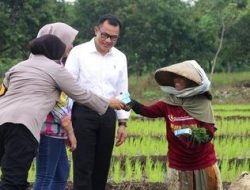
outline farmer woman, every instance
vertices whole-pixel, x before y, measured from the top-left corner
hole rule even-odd
[[[166,136],[168,143],[168,150],[167,159],[168,157],[167,182],[168,190],[222,190],[222,185],[219,170],[216,161],[216,155],[212,139],[216,130],[214,118],[211,106],[211,101],[212,97],[209,91],[210,83],[204,71],[196,61],[190,60],[159,69],[155,72],[155,80],[166,94],[166,98],[148,106],[143,105],[133,100],[131,106],[136,113],[147,117],[154,118],[161,117],[165,119],[166,123]]]

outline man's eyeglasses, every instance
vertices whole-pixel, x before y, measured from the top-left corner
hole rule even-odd
[[[111,35],[105,32],[102,32],[100,28],[99,27],[100,35],[100,36],[102,40],[107,40],[105,39],[111,38],[109,39],[113,42],[116,42],[118,40],[119,36],[117,35]]]

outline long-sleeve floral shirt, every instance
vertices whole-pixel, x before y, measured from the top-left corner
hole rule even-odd
[[[61,121],[65,116],[69,116],[71,115],[71,111],[73,104],[73,100],[69,98],[66,94],[62,92],[60,96],[59,100],[56,104],[53,109],[48,115],[45,122],[44,122],[42,127],[41,134],[48,136],[50,136],[56,138],[60,138],[65,139],[67,138],[67,134],[65,130],[61,127]]]

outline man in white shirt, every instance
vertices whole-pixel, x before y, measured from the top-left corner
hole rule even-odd
[[[74,190],[104,190],[106,185],[112,152],[114,143],[116,119],[118,119],[117,139],[115,145],[118,146],[124,142],[127,134],[125,129],[127,120],[130,113],[123,110],[119,110],[108,109],[104,115],[100,116],[94,111],[85,106],[75,103],[72,110],[72,120],[77,142],[77,148],[73,153],[73,174]],[[127,59],[123,53],[114,47],[119,37],[121,27],[121,23],[118,18],[109,14],[107,14],[100,17],[95,28],[95,37],[88,42],[78,45],[72,49],[67,59],[66,65],[66,69],[71,72],[81,86],[101,96],[108,98],[115,97],[128,91]]]

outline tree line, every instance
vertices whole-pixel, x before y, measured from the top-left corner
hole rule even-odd
[[[198,0],[195,4],[191,4],[178,0],[83,0],[77,0],[73,3],[69,3],[62,0],[23,0],[19,1],[11,0],[0,0],[0,72],[8,69],[11,65],[15,64],[19,61],[28,57],[28,43],[31,39],[35,38],[39,28],[45,24],[53,22],[64,22],[72,26],[80,31],[77,38],[76,43],[77,44],[87,41],[93,37],[93,27],[99,16],[106,13],[111,13],[117,15],[123,22],[123,27],[117,47],[127,55],[128,61],[129,73],[133,73],[139,75],[153,71],[157,68],[165,66],[181,61],[189,59],[195,59],[204,67],[207,72],[233,72],[250,70],[250,0]]]

